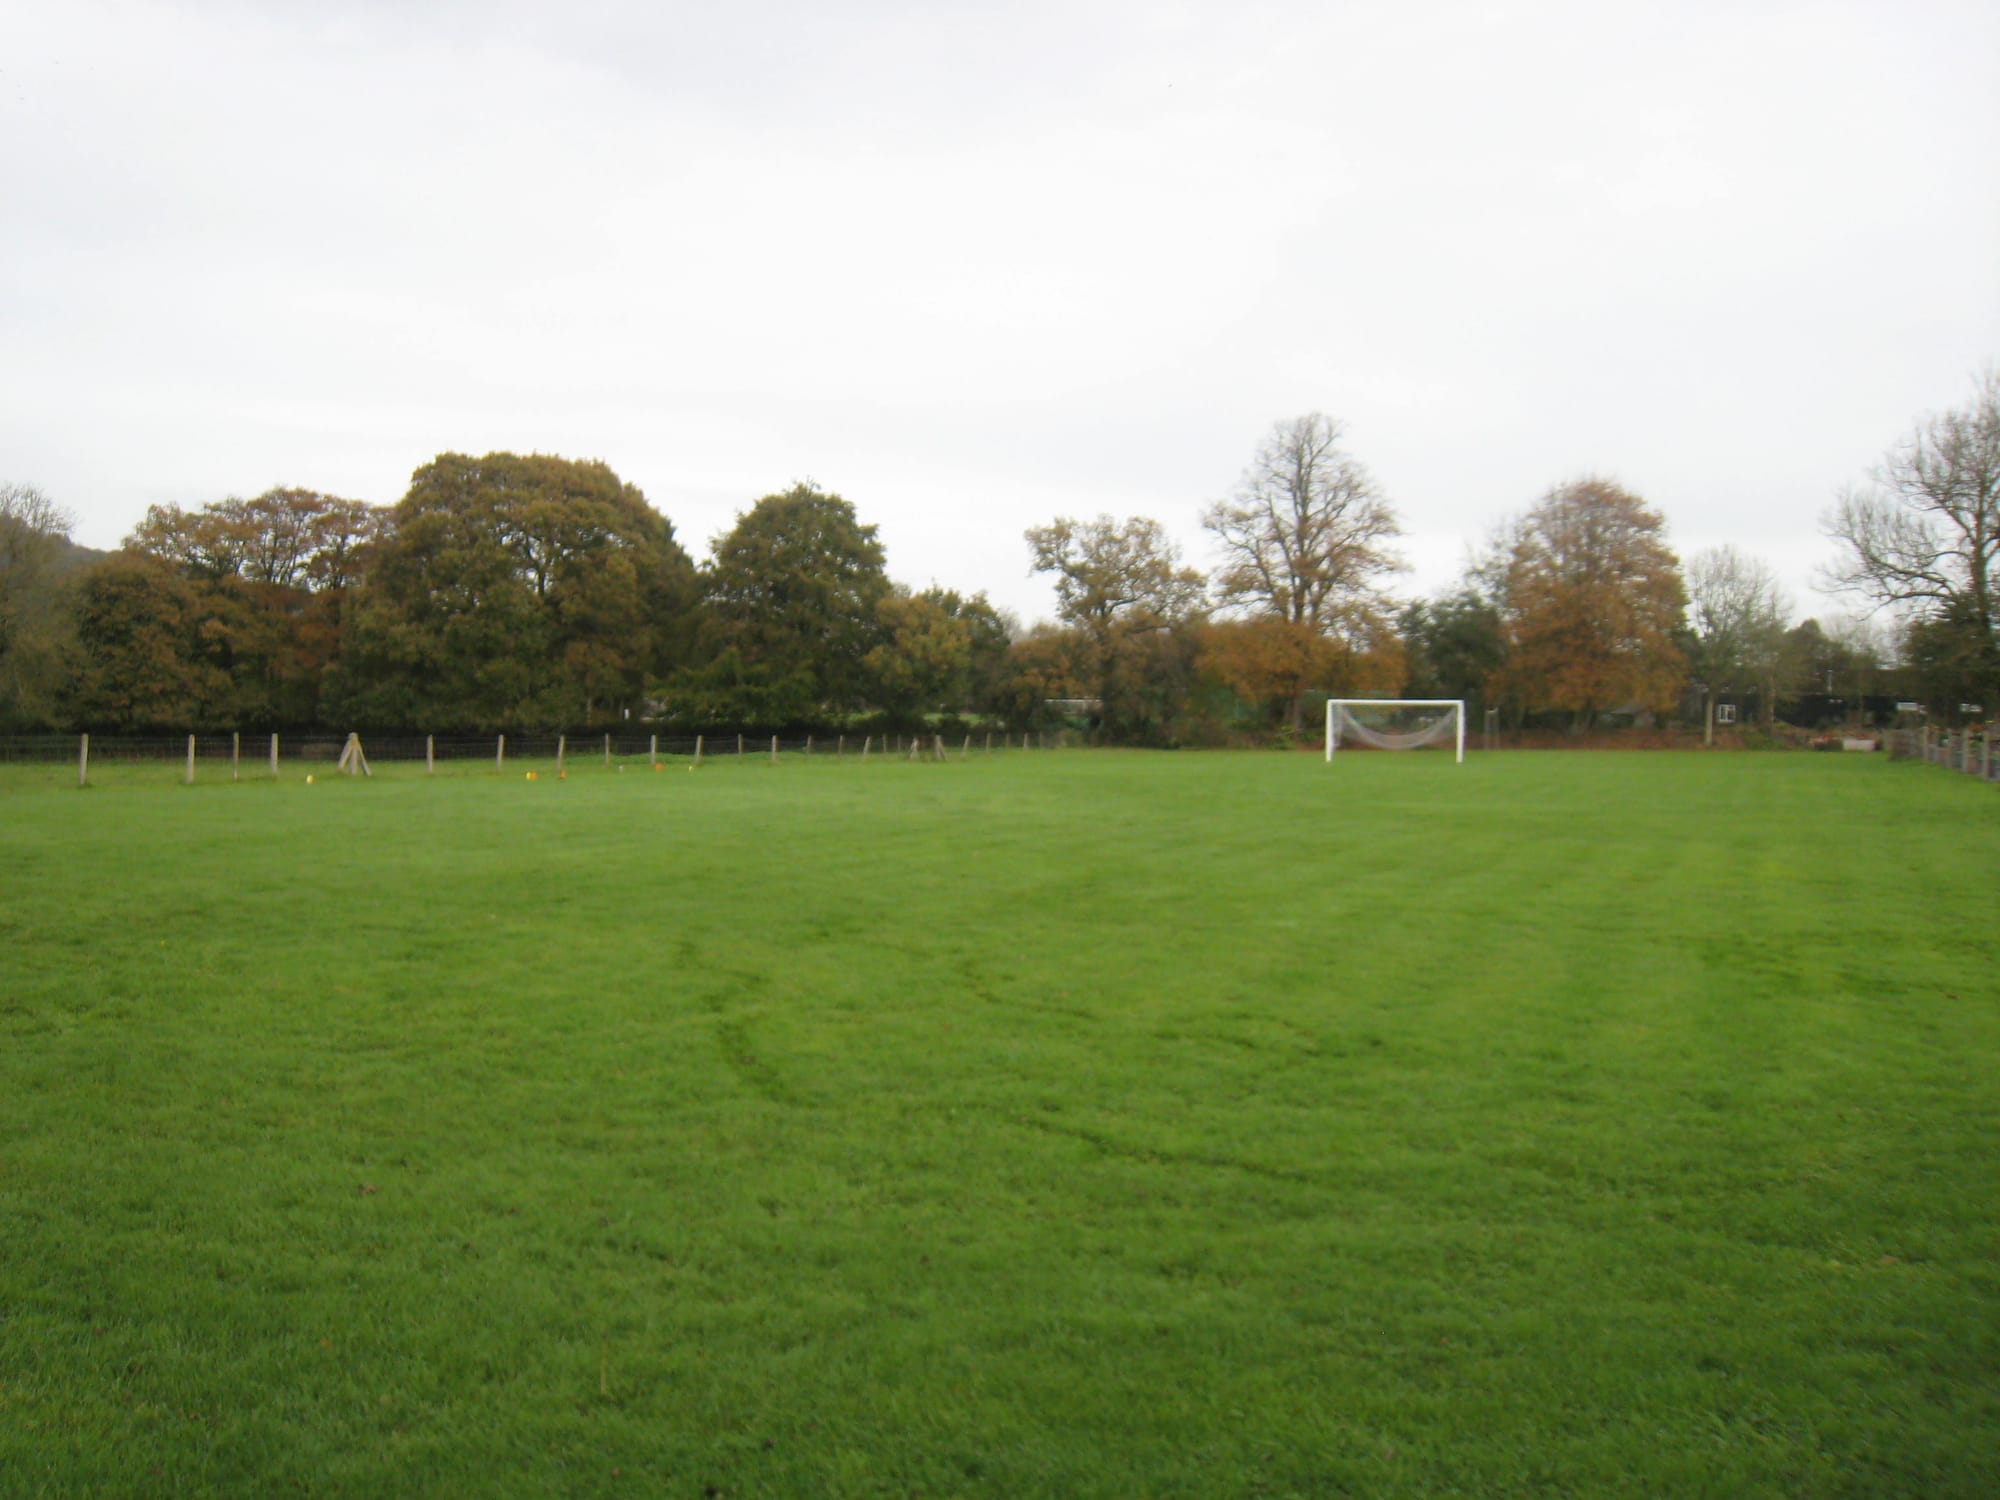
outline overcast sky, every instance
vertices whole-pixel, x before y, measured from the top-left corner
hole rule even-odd
[[[35,483],[77,515],[79,541],[114,546],[154,501],[193,505],[285,484],[389,503],[436,452],[536,451],[604,459],[666,514],[696,556],[755,498],[809,476],[879,524],[894,578],[982,591],[1030,620],[1052,611],[1020,533],[1059,514],[1156,516],[1206,565],[1199,511],[1229,491],[1274,421],[1318,409],[1338,418],[1403,518],[1411,593],[1448,583],[1471,545],[1564,478],[1606,473],[1663,510],[1681,554],[1729,541],[1770,559],[1809,614],[1821,512],[1924,412],[1963,403],[1976,370],[2000,357],[2000,8],[1990,0],[1823,3],[989,3],[218,3],[0,0],[0,479]]]

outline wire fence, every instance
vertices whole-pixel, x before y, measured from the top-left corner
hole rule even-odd
[[[516,734],[490,736],[275,734],[253,733],[103,736],[0,736],[0,765],[75,766],[78,785],[87,785],[93,769],[173,767],[183,781],[274,779],[330,773],[372,775],[376,765],[431,774],[554,770],[556,774],[673,765],[803,763],[866,766],[916,761],[945,762],[1026,751],[1063,748],[1069,740],[1065,730],[986,732],[947,737],[933,734],[776,736],[743,734],[708,735]]]
[[[1989,782],[2000,782],[2000,755],[1996,755],[1991,732],[1982,728],[1953,731],[1927,727],[1920,729],[1894,730],[1887,736],[1890,760],[1919,760]]]

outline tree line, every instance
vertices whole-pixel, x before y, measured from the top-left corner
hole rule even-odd
[[[1798,623],[1768,564],[1729,546],[1678,558],[1660,512],[1610,477],[1564,481],[1492,532],[1455,583],[1427,599],[1398,596],[1400,516],[1333,419],[1318,412],[1275,424],[1233,491],[1200,517],[1218,562],[1208,574],[1185,563],[1164,527],[1144,516],[1057,517],[1024,533],[1027,567],[1053,580],[1058,618],[1026,629],[982,595],[892,582],[877,532],[847,499],[807,481],[754,501],[696,562],[667,518],[605,464],[536,454],[438,455],[390,507],[290,487],[198,507],[154,506],[114,554],[74,548],[63,508],[30,484],[0,484],[0,725],[10,729],[416,728],[469,732],[646,722],[687,726],[919,725],[948,715],[1017,725],[1083,717],[1109,741],[1204,743],[1244,730],[1302,735],[1319,694],[1464,698],[1520,727],[1689,716],[1712,723],[1717,705],[1752,699],[1767,721],[1781,696],[1813,691],[1854,701],[1890,690],[1956,719],[2000,700],[1992,579],[2000,538],[2000,374],[1984,375],[1966,407],[1924,419],[1827,512],[1827,585],[1888,611],[1893,629],[1864,619]]]

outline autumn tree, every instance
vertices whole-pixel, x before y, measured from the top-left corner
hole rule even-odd
[[[1405,647],[1388,621],[1371,613],[1354,621],[1350,627],[1326,632],[1301,630],[1292,622],[1270,616],[1210,621],[1200,632],[1202,672],[1242,702],[1260,704],[1291,699],[1303,682],[1336,685],[1342,694],[1394,696],[1401,689],[1408,671]]]
[[[1918,635],[1927,657],[1942,665],[1928,677],[1942,699],[2000,697],[2000,640],[1996,640],[1996,570],[2000,570],[2000,367],[1982,374],[1967,406],[1927,417],[1873,469],[1868,483],[1842,494],[1823,526],[1840,551],[1824,573],[1823,586],[1901,610],[1926,626]]]
[[[1010,643],[1003,674],[996,683],[996,692],[989,706],[1011,724],[1027,725],[1043,719],[1049,702],[1090,697],[1102,685],[1086,675],[1085,659],[1090,649],[1082,632],[1074,626],[1039,622]]]
[[[320,717],[320,691],[340,649],[350,590],[360,582],[370,548],[384,533],[388,513],[381,507],[300,488],[280,487],[249,499],[229,498],[189,510],[174,504],[152,506],[126,541],[126,548],[173,566],[190,585],[193,606],[204,621],[198,636],[203,655],[229,682],[227,698],[211,708],[241,722],[282,725],[312,723]]]
[[[337,590],[357,581],[364,549],[381,531],[386,513],[378,506],[298,488],[280,486],[250,499],[230,498],[189,511],[177,505],[153,505],[128,540],[129,546],[178,564],[190,578],[239,578],[253,584],[304,591]]]
[[[1177,710],[1174,693],[1191,671],[1191,646],[1167,648],[1163,638],[1179,635],[1199,616],[1204,582],[1199,571],[1181,566],[1177,548],[1158,522],[1139,516],[1119,521],[1104,514],[1088,522],[1064,517],[1026,531],[1034,572],[1054,574],[1059,619],[1077,629],[1082,659],[1077,668],[1101,702],[1103,727],[1111,737],[1160,736]],[[1153,681],[1148,668],[1167,674]]]
[[[1757,691],[1767,727],[1775,715],[1775,701],[1789,656],[1786,628],[1792,607],[1769,565],[1727,544],[1693,555],[1687,567],[1689,670],[1704,700],[1704,742],[1712,743],[1717,694]]]
[[[472,729],[601,721],[641,710],[648,685],[674,664],[694,594],[694,570],[666,518],[601,462],[495,452],[481,457],[445,453],[417,470],[370,568],[338,673],[336,702],[353,721]]]
[[[1366,468],[1341,447],[1342,425],[1322,413],[1279,421],[1265,438],[1232,497],[1209,507],[1201,521],[1215,539],[1222,559],[1213,584],[1222,608],[1277,624],[1261,631],[1261,638],[1288,637],[1290,644],[1274,658],[1292,661],[1302,675],[1273,680],[1274,695],[1288,699],[1291,727],[1301,727],[1305,691],[1314,686],[1354,689],[1352,683],[1313,680],[1325,653],[1317,640],[1373,635],[1388,612],[1380,581],[1403,565],[1390,546],[1400,531],[1395,514]]]
[[[968,634],[970,657],[965,696],[960,706],[975,712],[994,712],[1004,690],[1011,647],[1021,628],[1014,615],[995,606],[982,591],[968,596],[935,585],[924,591],[924,596],[935,601],[948,617],[962,624]]]
[[[1685,661],[1674,641],[1687,599],[1677,559],[1664,540],[1664,521],[1658,512],[1610,480],[1592,477],[1558,486],[1525,515],[1516,531],[1507,563],[1503,611],[1508,653],[1501,679],[1530,710],[1568,711],[1577,727],[1588,727],[1605,710],[1628,707],[1663,712],[1673,705],[1685,677]]]

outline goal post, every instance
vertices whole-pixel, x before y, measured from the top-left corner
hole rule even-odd
[[[1360,699],[1328,698],[1326,705],[1325,759],[1330,764],[1344,734],[1353,743],[1394,750],[1413,749],[1440,742],[1448,735],[1453,739],[1457,764],[1464,762],[1465,716],[1463,699]],[[1410,728],[1386,729],[1364,724],[1359,711],[1375,714],[1403,710],[1414,711],[1432,710]]]

